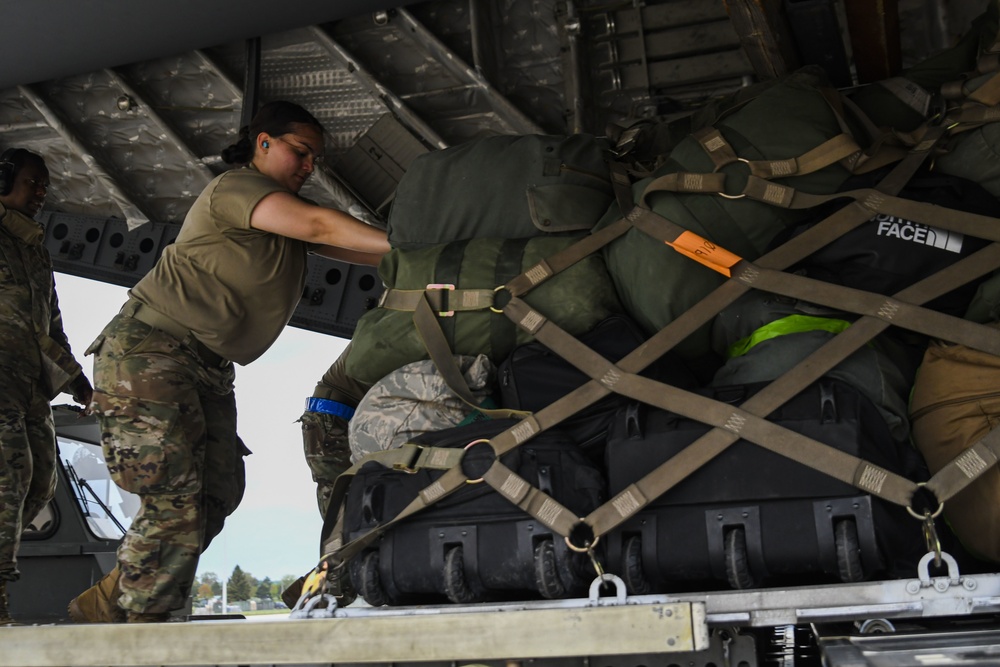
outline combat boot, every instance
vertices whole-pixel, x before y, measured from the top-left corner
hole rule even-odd
[[[119,583],[120,571],[117,566],[93,586],[82,593],[71,601],[68,606],[68,613],[71,620],[75,623],[122,623],[126,621],[126,612],[118,606],[118,601],[121,595],[121,591]]]
[[[14,625],[15,623],[10,614],[6,587],[7,583],[6,580],[0,580],[0,627]]]
[[[150,613],[127,611],[127,623],[156,623],[165,622],[169,619],[170,613]]]

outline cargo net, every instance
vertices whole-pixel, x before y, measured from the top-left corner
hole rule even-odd
[[[891,327],[1000,356],[1000,336],[994,327],[930,309],[923,305],[1000,268],[1000,225],[997,218],[896,196],[949,140],[992,122],[1000,96],[996,74],[990,76],[970,95],[948,104],[947,110],[907,133],[877,131],[870,123],[863,143],[863,114],[832,91],[824,91],[841,130],[794,158],[763,160],[754,146],[737,150],[725,129],[709,126],[690,134],[712,166],[704,171],[655,172],[637,186],[624,158],[612,162],[611,175],[621,216],[495,289],[485,308],[517,325],[590,379],[583,385],[534,413],[498,410],[502,430],[458,446],[410,445],[366,457],[338,480],[331,512],[324,528],[323,584],[338,593],[353,586],[372,605],[428,600],[386,576],[387,569],[426,553],[397,553],[390,565],[382,545],[387,535],[474,484],[519,508],[532,527],[529,552],[534,561],[528,584],[511,577],[516,596],[533,587],[544,599],[576,595],[595,577],[609,571],[623,578],[631,594],[674,591],[716,580],[724,587],[749,588],[801,574],[821,574],[834,580],[855,581],[892,573],[901,556],[884,550],[886,536],[897,532],[912,543],[899,550],[942,560],[940,516],[947,502],[997,464],[1000,436],[992,430],[939,470],[923,479],[828,442],[822,442],[767,417],[826,376],[839,364]],[[611,362],[527,303],[523,297],[586,257],[636,232],[721,276],[718,286],[621,359]],[[844,314],[845,323],[798,363],[735,403],[708,393],[672,385],[640,374],[743,296],[754,291],[814,304]],[[646,410],[658,410],[704,425],[702,434],[661,463],[651,464],[584,513],[570,509],[536,473],[519,475],[508,457],[612,394],[622,396]],[[793,273],[786,270],[877,216],[912,221],[983,240],[979,249],[887,296]],[[685,522],[670,523],[670,511],[692,513],[691,504],[664,508],[656,502],[739,443],[740,448],[760,448],[810,474],[815,472],[855,491],[808,502],[808,530],[794,520],[768,517],[769,506],[782,498],[763,498],[759,503],[721,502]],[[822,210],[832,202],[846,203],[797,235],[751,260],[653,210],[661,194],[723,198],[729,207],[751,202],[784,211]],[[401,476],[431,471],[428,482],[400,511],[361,535],[345,534],[343,502],[354,474],[371,461]],[[467,531],[445,529],[416,543],[424,550],[440,549],[433,584],[443,601],[472,602],[504,596],[487,583],[488,556],[469,554],[477,539]],[[468,394],[440,326],[442,286],[431,286],[413,304],[414,323],[440,371],[460,397]],[[874,186],[809,193],[791,183],[832,168],[851,174],[879,173]],[[778,542],[813,541],[813,546],[790,549],[792,559],[819,552],[805,571],[768,559],[769,530],[781,530]],[[749,466],[734,473],[750,477],[766,472]],[[450,303],[458,303],[462,296],[449,288]],[[737,484],[731,477],[710,484]],[[691,551],[690,563],[675,554]]]

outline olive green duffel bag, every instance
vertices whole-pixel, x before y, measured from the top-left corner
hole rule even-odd
[[[749,261],[758,258],[782,229],[809,214],[807,210],[792,210],[738,196],[748,176],[747,161],[796,159],[834,138],[848,136],[828,101],[829,87],[820,69],[806,68],[764,89],[759,95],[729,110],[712,125],[740,159],[717,169],[709,152],[712,144],[705,144],[692,134],[675,146],[665,163],[653,175],[634,184],[632,191],[636,203],[646,196],[646,203],[655,213]],[[722,276],[634,228],[604,248],[608,267],[626,311],[652,336],[726,280]],[[677,173],[711,175],[718,171],[725,174],[728,197],[719,194],[666,191],[647,192],[647,187],[659,177]],[[780,178],[780,183],[814,194],[834,193],[851,173],[838,160],[829,165],[809,173]],[[710,354],[709,333],[707,325],[680,344],[676,350],[688,359],[701,359]],[[621,218],[621,210],[615,202],[595,228],[599,230]],[[843,143],[848,149],[853,140]]]
[[[393,248],[412,249],[478,237],[523,238],[548,234],[589,231],[602,216],[614,197],[606,158],[611,144],[607,140],[586,134],[571,135],[499,135],[477,139],[448,148],[423,154],[414,160],[398,184],[388,219],[388,238]]]
[[[499,310],[491,309],[496,288],[540,262],[573,244],[579,235],[510,239],[482,238],[411,250],[393,250],[385,255],[378,269],[386,288],[379,306],[363,315],[358,322],[346,362],[346,374],[370,385],[408,363],[430,357],[412,318],[418,299],[433,299],[438,322],[455,356],[484,354],[495,364],[499,364],[515,346],[532,340],[531,335],[520,329]],[[601,254],[595,252],[526,293],[523,300],[572,335],[581,335],[603,319],[622,310]]]

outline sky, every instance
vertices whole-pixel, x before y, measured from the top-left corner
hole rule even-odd
[[[311,570],[319,560],[319,538],[322,522],[316,505],[315,487],[303,456],[300,426],[296,422],[317,381],[348,343],[345,339],[287,326],[275,344],[261,357],[248,366],[236,366],[236,392],[239,434],[253,454],[246,458],[247,487],[243,501],[199,562],[198,575],[211,571],[227,579],[236,565],[256,578],[276,581],[287,575],[299,576]],[[92,357],[83,358],[83,352],[127,300],[126,288],[61,273],[55,273],[56,287],[66,332],[73,352],[92,381]],[[65,393],[54,400],[54,404],[73,402]]]

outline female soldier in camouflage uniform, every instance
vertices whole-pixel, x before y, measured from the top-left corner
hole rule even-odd
[[[342,212],[313,205],[296,196],[324,150],[322,127],[310,113],[293,103],[277,102],[263,106],[237,143],[223,152],[224,161],[247,165],[216,177],[193,204],[174,243],[168,246],[154,268],[130,292],[130,299],[87,351],[95,354],[95,411],[101,423],[104,453],[111,473],[119,486],[140,496],[143,506],[118,549],[118,569],[70,603],[70,615],[76,622],[119,621],[139,622],[165,620],[169,612],[185,605],[201,554],[240,501],[243,491],[243,456],[249,453],[237,436],[233,362],[248,365],[273,343],[290,318],[304,289],[307,251],[354,263],[376,264],[389,247],[385,233]]]
[[[49,401],[65,389],[72,392],[75,401],[85,405],[91,400],[91,386],[71,353],[58,306],[50,257],[42,243],[43,229],[33,218],[42,207],[50,179],[43,158],[24,149],[7,149],[0,158],[0,625],[11,623],[6,594],[6,582],[18,579],[16,554],[24,525],[32,520],[51,498],[55,487],[56,440]]]

